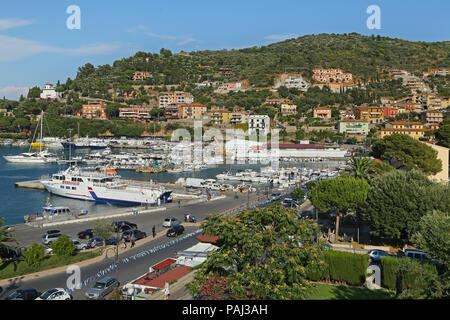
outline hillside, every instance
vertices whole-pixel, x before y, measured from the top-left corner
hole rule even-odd
[[[433,43],[415,42],[385,37],[371,37],[353,34],[328,34],[310,35],[275,43],[265,46],[236,50],[202,51],[192,52],[188,55],[172,54],[169,50],[163,49],[157,54],[138,52],[135,56],[116,61],[112,64],[95,67],[89,63],[79,68],[75,81],[70,80],[63,86],[63,90],[74,90],[86,96],[94,94],[106,94],[108,89],[117,88],[132,84],[131,78],[134,71],[145,71],[150,73],[152,77],[140,83],[149,85],[192,84],[206,80],[224,80],[228,81],[249,80],[251,86],[266,87],[273,85],[274,74],[286,72],[302,72],[307,79],[311,76],[311,69],[316,67],[339,68],[354,75],[355,79],[366,80],[374,80],[386,78],[388,70],[394,68],[403,69],[413,72],[421,72],[440,67],[450,67],[450,41]],[[219,72],[219,68],[230,68],[234,74],[226,77]],[[210,68],[198,67],[205,66]]]

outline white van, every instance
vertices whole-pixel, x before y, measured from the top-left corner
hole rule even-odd
[[[47,234],[44,234],[42,238],[42,242],[43,244],[48,246],[49,245],[53,242],[57,240],[61,235],[60,233],[54,233],[50,234],[46,233]]]

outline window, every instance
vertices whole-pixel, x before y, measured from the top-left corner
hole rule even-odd
[[[77,188],[76,187],[72,187],[72,190],[76,190]]]
[[[70,187],[68,186],[66,186],[66,189],[70,189]]]

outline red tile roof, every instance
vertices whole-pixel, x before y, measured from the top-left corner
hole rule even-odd
[[[159,276],[150,275],[146,275],[135,281],[132,283],[134,284],[151,287],[164,288],[166,282],[170,283],[175,280],[177,280],[181,278],[190,272],[191,267],[185,266],[178,266],[166,272]]]
[[[157,264],[152,267],[153,269],[160,270],[176,262],[176,260],[174,259],[169,258]]]
[[[201,235],[196,236],[197,240],[199,240],[201,242],[215,244],[217,241],[219,237],[217,236],[207,236],[203,234],[199,234]]]

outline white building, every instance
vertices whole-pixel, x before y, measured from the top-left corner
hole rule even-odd
[[[254,133],[259,134],[268,134],[270,130],[270,117],[267,115],[251,115],[249,116],[248,125],[248,133],[249,135]]]
[[[288,88],[296,88],[302,91],[307,91],[310,86],[310,84],[306,81],[305,81],[301,76],[296,78],[290,77],[285,79],[284,82],[281,83],[282,86],[286,86]]]
[[[218,249],[218,247],[212,244],[208,243],[199,243],[183,251],[177,252],[177,259],[176,264],[186,266],[193,267],[202,263],[205,261],[210,253]]]
[[[41,93],[40,96],[41,99],[58,99],[62,97],[61,93],[56,92],[56,90],[51,83],[47,83],[44,88],[43,88]]]

